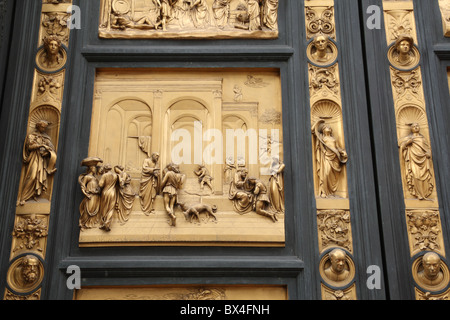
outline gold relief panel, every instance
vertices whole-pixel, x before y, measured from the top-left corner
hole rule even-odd
[[[62,101],[65,75],[65,71],[63,70],[58,73],[50,74],[42,73],[38,71],[35,72],[34,88],[32,94],[32,107],[37,104],[47,103],[53,105],[59,109]]]
[[[102,69],[97,72],[93,103],[89,155],[81,164],[87,169],[78,179],[84,198],[80,206],[80,246],[149,245],[191,245],[284,246],[284,173],[280,71],[272,69],[251,69],[245,70],[223,69],[212,70]]]
[[[190,39],[195,38],[229,39],[234,38],[274,39],[278,37],[278,16],[279,0],[267,0],[262,4],[257,0],[240,1],[236,0],[184,0],[180,1],[164,0],[100,0],[99,34],[101,38],[182,38]]]
[[[318,220],[319,250],[320,254],[331,247],[341,247],[347,250],[351,253],[353,252],[350,211],[344,210],[319,210],[317,216]]]
[[[322,296],[322,300],[333,301],[340,301],[357,300],[356,290],[356,286],[354,284],[348,288],[347,289],[339,290],[332,289],[322,284],[321,287]]]
[[[408,236],[409,238],[411,257],[423,251],[433,251],[442,255],[445,256],[444,244],[439,211],[437,210],[429,210],[425,209],[423,210],[407,210],[406,214],[406,218],[408,229]]]
[[[47,241],[49,215],[43,215],[31,214],[29,215],[17,215],[12,235],[13,237],[11,259],[24,253],[30,252],[43,257],[45,256],[45,252]]]
[[[394,1],[384,0],[383,5],[385,20],[387,42],[389,45],[396,41],[401,35],[410,35],[413,39],[415,44],[417,43],[416,24],[415,25],[414,9],[413,0],[401,1]]]
[[[334,10],[334,0],[306,0],[305,3],[305,9],[307,38],[308,40],[313,38],[319,35],[323,35],[332,39],[335,39],[336,35],[335,25]]]
[[[287,286],[266,286],[262,285],[254,286],[225,285],[189,286],[178,286],[174,285],[166,286],[133,287],[114,287],[110,288],[106,287],[87,287],[75,291],[74,296],[74,300],[187,300],[191,301],[200,300],[238,300],[242,301],[249,300],[288,300]]]
[[[7,301],[25,301],[29,300],[32,301],[36,300],[40,300],[41,293],[41,289],[40,289],[33,293],[28,295],[20,295],[13,293],[7,289],[5,291],[4,300]]]

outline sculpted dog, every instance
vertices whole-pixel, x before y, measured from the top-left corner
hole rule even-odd
[[[195,216],[198,220],[200,223],[200,213],[205,212],[208,218],[209,216],[213,217],[217,222],[217,218],[214,213],[216,213],[218,209],[215,205],[212,206],[208,204],[192,204],[178,203],[182,210],[183,210],[183,214],[184,214],[187,221],[192,222],[193,217]]]

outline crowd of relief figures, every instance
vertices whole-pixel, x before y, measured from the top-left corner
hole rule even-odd
[[[97,157],[91,157],[84,159],[81,164],[88,169],[78,178],[84,198],[80,206],[80,215],[79,225],[81,229],[99,228],[109,232],[115,214],[121,223],[126,223],[132,210],[135,199],[139,198],[141,211],[148,216],[155,212],[154,204],[157,196],[162,197],[166,214],[167,213],[169,225],[175,227],[177,219],[176,211],[182,212],[186,221],[192,222],[196,220],[200,222],[200,215],[205,214],[207,218],[218,220],[218,206],[205,203],[187,203],[180,201],[178,196],[186,180],[186,175],[181,172],[179,164],[169,163],[162,171],[159,165],[159,153],[153,153],[151,157],[144,161],[142,169],[139,192],[135,194],[131,187],[131,176],[125,171],[123,166],[114,166],[114,168],[109,164],[103,164],[103,160]],[[271,168],[271,174],[268,185],[259,179],[248,176],[248,170],[243,166],[238,166],[228,161],[225,170],[233,177],[230,183],[228,197],[237,213],[244,214],[253,211],[260,215],[268,218],[274,222],[278,221],[277,214],[284,214],[284,191],[283,174],[285,166],[279,159],[274,157]],[[198,165],[197,170],[193,172],[198,176],[198,181],[201,190],[208,188],[213,192],[213,187],[210,182],[213,179],[205,165]]]
[[[105,37],[135,37],[167,36],[173,31],[178,38],[184,34],[193,37],[197,32],[199,37],[230,37],[249,36],[268,38],[275,38],[278,34],[278,12],[279,0],[101,0],[100,36]]]

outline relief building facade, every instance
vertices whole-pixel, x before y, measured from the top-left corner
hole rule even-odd
[[[42,0],[0,1],[1,127],[0,214],[0,291],[3,300],[387,300],[448,300],[450,293],[450,274],[447,256],[449,241],[449,134],[450,54],[449,23],[450,1],[382,0]],[[75,288],[66,285],[74,267],[82,273],[82,285]]]

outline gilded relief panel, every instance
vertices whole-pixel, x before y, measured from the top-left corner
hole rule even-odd
[[[399,156],[405,206],[406,210],[405,214],[411,258],[415,259],[412,263],[412,275],[414,279],[417,300],[434,300],[447,299],[448,292],[441,293],[447,289],[450,282],[448,267],[444,261],[445,255],[444,241],[442,229],[437,195],[429,128],[422,77],[420,51],[416,32],[413,1],[383,1],[388,48],[387,55],[389,61],[396,121]]]
[[[284,286],[232,286],[228,285],[206,286],[160,286],[138,287],[133,288],[127,287],[101,288],[92,288],[86,287],[74,292],[74,300],[186,300],[190,301],[215,300],[238,300],[242,301],[249,300],[288,300],[287,288]]]
[[[278,14],[279,0],[268,0],[264,1],[252,0],[243,1],[233,0],[101,0],[100,9],[99,34],[101,38],[212,38],[216,39],[241,38],[273,39],[278,37]]]
[[[80,246],[151,245],[187,245],[206,244],[217,245],[284,246],[284,176],[280,73],[274,69],[242,70],[209,70],[101,69],[97,71],[92,113],[89,155],[81,164],[87,170],[78,179],[84,198],[80,206]]]

